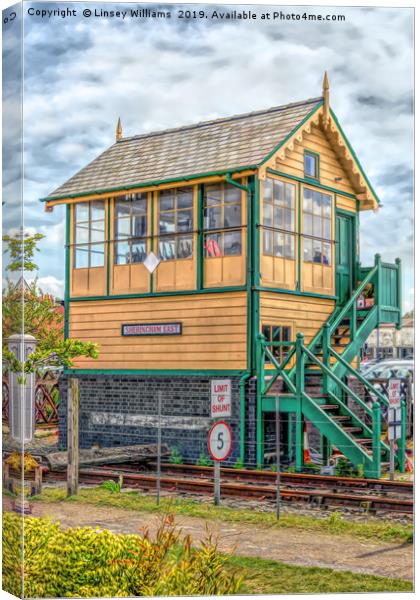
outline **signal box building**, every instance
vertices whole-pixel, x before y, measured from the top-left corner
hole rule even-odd
[[[329,104],[329,88],[326,76],[321,97],[246,114],[124,138],[119,121],[114,144],[45,199],[47,210],[64,205],[66,212],[66,336],[99,343],[99,359],[79,359],[62,379],[63,394],[68,376],[80,378],[81,442],[85,447],[155,442],[157,431],[157,400],[161,393],[163,441],[179,450],[184,459],[194,461],[207,452],[206,440],[210,423],[210,397],[212,380],[230,381],[233,450],[229,460],[262,466],[269,456],[277,404],[286,426],[281,436],[298,470],[303,464],[303,423],[312,423],[319,432],[325,458],[337,448],[368,475],[379,476],[390,448],[380,439],[380,412],[387,400],[378,396],[370,407],[351,395],[345,381],[354,374],[355,360],[372,330],[380,323],[401,323],[400,263],[384,264],[377,255],[368,266],[359,264],[359,213],[378,209],[378,198]],[[61,433],[65,443],[65,405],[63,401]]]

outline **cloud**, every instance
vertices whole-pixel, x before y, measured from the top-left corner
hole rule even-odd
[[[55,297],[59,298],[63,298],[64,292],[64,280],[60,280],[52,276],[45,276],[43,277],[39,277],[37,281],[38,287],[45,293],[51,294]],[[28,283],[34,280],[32,279],[28,279]]]
[[[26,223],[47,232],[48,255],[40,258],[41,275],[63,279],[64,259],[63,208],[56,208],[54,213],[45,213],[37,198],[48,194],[113,143],[117,117],[121,116],[125,136],[268,107],[320,95],[323,71],[327,69],[330,77],[332,105],[384,207],[378,214],[363,214],[361,220],[361,247],[365,264],[371,264],[375,251],[393,261],[397,239],[398,252],[404,260],[408,280],[412,279],[413,81],[413,10],[408,8],[316,7],[282,7],[283,12],[340,13],[346,16],[346,22],[276,21],[231,21],[160,19],[83,19],[80,14],[84,4],[78,3],[79,17],[42,20],[34,17],[25,19],[25,187],[21,195],[25,201]],[[19,191],[11,187],[20,175],[9,159],[5,171],[7,205],[5,217],[6,226],[15,225],[19,218]],[[270,7],[252,7],[255,12],[266,12]],[[10,86],[9,103],[13,100],[14,81]],[[190,11],[204,7],[189,5]],[[14,49],[9,47],[8,56],[13,57]],[[91,9],[104,5],[89,3]],[[50,10],[57,5],[48,3]]]

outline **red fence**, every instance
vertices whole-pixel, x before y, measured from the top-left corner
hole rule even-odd
[[[36,425],[53,425],[58,424],[58,408],[60,403],[58,385],[58,377],[56,372],[52,371],[47,371],[37,375],[35,395],[35,413]],[[9,377],[7,373],[2,377],[2,414],[3,422],[8,422],[9,418]]]

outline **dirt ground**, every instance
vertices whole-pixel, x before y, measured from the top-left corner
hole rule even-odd
[[[408,543],[399,544],[370,540],[359,540],[352,537],[310,532],[289,528],[275,528],[259,525],[211,521],[207,522],[203,519],[178,515],[175,523],[197,543],[206,535],[206,524],[217,537],[219,549],[241,555],[276,560],[293,565],[325,567],[362,573],[413,580],[413,545]],[[153,534],[158,522],[156,515],[111,507],[97,507],[84,504],[70,503],[41,503],[33,502],[32,507],[32,516],[46,516],[59,521],[65,527],[89,526],[108,529],[116,533],[140,533],[147,526]],[[5,511],[10,509],[8,499],[3,497]]]

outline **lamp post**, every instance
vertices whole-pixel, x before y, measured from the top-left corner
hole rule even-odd
[[[35,428],[35,373],[10,372],[9,424],[11,438],[22,444],[33,439]],[[37,341],[32,335],[26,334],[13,334],[7,340],[8,349],[15,354],[16,358],[22,363],[26,360],[29,355],[36,349]]]

